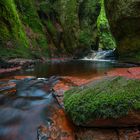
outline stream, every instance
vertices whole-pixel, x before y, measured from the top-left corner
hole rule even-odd
[[[63,112],[63,110],[54,96],[55,92],[53,89],[54,85],[58,82],[60,77],[64,76],[81,77],[94,77],[102,75],[108,71],[114,68],[123,67],[130,67],[133,65],[129,64],[117,63],[113,61],[92,61],[76,60],[71,61],[66,61],[62,62],[56,61],[48,63],[37,64],[33,67],[29,67],[28,69],[13,73],[1,76],[0,83],[0,140],[46,140],[50,138],[48,137],[52,137],[55,139],[72,140],[73,136],[73,132],[67,128],[67,124],[72,128],[71,124]],[[47,134],[47,128],[49,128],[52,133]],[[59,130],[54,126],[59,124]],[[65,120],[66,124],[61,125]],[[59,122],[54,119],[58,118]]]

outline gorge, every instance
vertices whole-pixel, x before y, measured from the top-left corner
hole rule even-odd
[[[0,0],[0,140],[92,140],[140,140],[140,87],[140,33],[140,0]]]

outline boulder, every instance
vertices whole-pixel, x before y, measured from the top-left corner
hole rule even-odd
[[[68,115],[76,125],[90,127],[122,127],[135,126],[140,125],[140,93],[139,95],[140,87],[140,80],[132,79],[121,77],[107,77],[100,80],[96,81],[95,81],[85,86],[79,87],[74,88],[66,92],[65,91],[64,100],[65,111],[66,111]]]
[[[139,50],[140,50],[140,12],[140,1],[138,0],[105,0],[105,4],[107,16],[111,27],[111,30],[116,40],[118,48],[118,52],[121,57],[130,56],[133,58],[140,58],[139,56],[140,56]]]

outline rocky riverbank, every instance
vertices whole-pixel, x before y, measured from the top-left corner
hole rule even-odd
[[[103,128],[94,128],[82,127],[74,125],[66,114],[64,108],[63,100],[64,92],[74,87],[83,87],[91,83],[91,82],[100,80],[106,78],[104,77],[121,76],[128,77],[132,79],[138,79],[140,75],[140,67],[135,67],[133,68],[124,68],[114,69],[108,72],[101,76],[88,78],[70,77],[71,76],[59,77],[53,77],[40,79],[40,78],[22,76],[10,77],[10,79],[1,79],[0,84],[0,90],[1,94],[0,99],[2,101],[0,106],[2,115],[1,115],[3,122],[0,122],[3,126],[3,131],[0,132],[0,137],[4,140],[8,140],[8,138],[12,138],[16,140],[20,137],[20,140],[24,140],[28,138],[31,140],[38,136],[38,140],[50,139],[63,140],[87,140],[85,139],[92,140],[119,140],[117,139],[124,140],[136,140],[140,138],[140,132],[138,126],[128,126],[125,128],[121,127],[117,127],[109,128],[107,126]],[[13,136],[13,129],[6,133],[6,124],[9,124],[10,121],[13,125],[15,134]],[[28,126],[28,131],[25,131],[21,134],[18,130]],[[5,114],[13,112],[14,116],[7,119],[8,116]],[[17,117],[20,121],[16,123],[16,127],[14,127],[15,122],[14,121]],[[25,116],[24,121],[17,115]],[[132,119],[128,118],[127,123],[132,122]],[[27,114],[32,110],[32,115],[27,115]],[[33,115],[37,116],[34,119]],[[40,113],[42,117],[40,119]],[[105,123],[107,124],[107,120]],[[99,124],[102,125],[102,123]]]
[[[37,60],[25,59],[14,59],[6,60],[0,59],[0,75],[1,75],[13,72],[20,71],[21,69],[25,69],[30,67],[30,68],[34,66],[34,64],[40,61],[41,60]]]
[[[22,58],[10,59],[1,59],[0,57],[0,76],[4,76],[4,75],[19,71],[25,69],[31,69],[35,67],[33,66],[39,63],[46,63],[50,62],[55,63],[68,61],[73,59],[70,57],[59,57],[57,58],[51,58],[45,59],[47,58],[37,59],[26,59]]]
[[[140,118],[138,114],[140,113],[137,113],[133,112],[133,116],[132,114],[128,117],[127,118],[118,120],[119,119],[114,119],[113,121],[107,120],[97,120],[97,124],[96,124],[93,129],[91,125],[93,123],[94,125],[94,122],[90,123],[90,127],[89,129],[89,125],[84,125],[84,129],[83,127],[76,127],[75,130],[75,139],[78,140],[87,140],[85,139],[94,140],[106,140],[110,139],[115,140],[136,140],[140,138],[140,134],[139,127],[137,126],[140,122],[139,120]],[[114,69],[108,72],[101,76],[93,78],[82,79],[74,77],[64,77],[56,84],[54,88],[57,94],[56,94],[58,102],[63,106],[63,93],[68,90],[72,87],[79,87],[79,85],[82,89],[80,90],[83,91],[85,85],[89,85],[94,81],[96,82],[105,78],[109,79],[112,77],[116,76],[120,76],[133,79],[140,79],[139,77],[140,75],[140,68],[138,67],[135,67],[131,68],[120,68]],[[130,126],[130,125],[126,123],[133,123],[134,120],[135,124]],[[123,125],[123,124],[125,121],[125,129]],[[79,99],[75,97],[75,101]],[[81,117],[84,114],[80,114]],[[70,111],[73,111],[74,107],[73,109]],[[113,85],[113,80],[112,83]],[[117,91],[117,86],[116,89]],[[87,114],[88,115],[89,111]],[[98,126],[96,125],[99,124]],[[96,128],[99,127],[101,128]],[[136,121],[137,119],[137,123]]]

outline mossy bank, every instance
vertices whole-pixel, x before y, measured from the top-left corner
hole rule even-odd
[[[114,78],[109,78],[97,81],[89,84],[89,85],[76,88],[72,88],[74,89],[65,92],[64,101],[65,110],[70,118],[72,119],[75,124],[79,125],[83,125],[90,121],[90,120],[109,119],[116,119],[127,116],[130,111],[139,111],[140,109],[140,80],[129,79],[121,77],[112,77]]]

